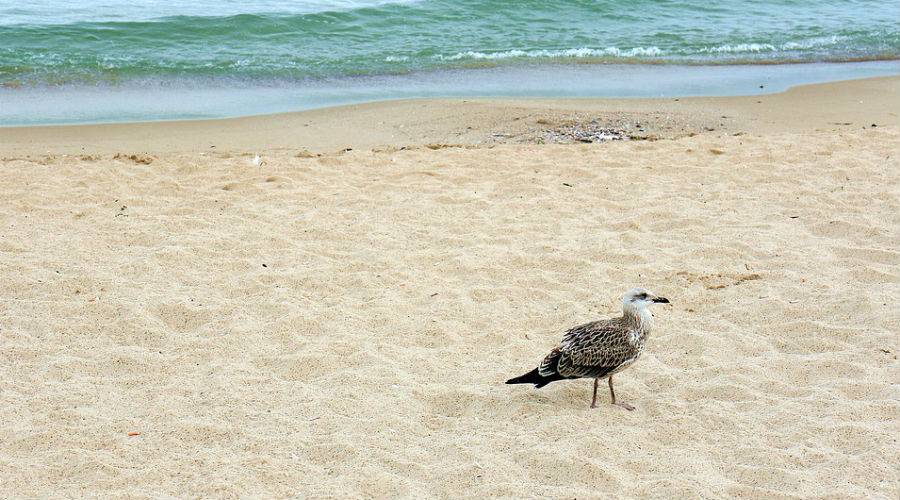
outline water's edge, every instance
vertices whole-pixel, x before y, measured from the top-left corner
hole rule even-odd
[[[512,67],[448,70],[398,75],[311,80],[302,82],[270,82],[241,86],[225,81],[162,81],[137,85],[49,86],[37,88],[0,88],[0,127],[217,119],[291,112],[378,101],[423,98],[668,98],[675,97],[759,95],[784,91],[793,86],[874,77],[900,75],[900,61],[872,61],[868,62],[724,66],[544,64]]]

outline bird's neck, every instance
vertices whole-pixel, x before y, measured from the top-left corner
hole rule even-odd
[[[631,304],[625,304],[623,308],[625,320],[631,324],[636,330],[646,333],[649,333],[653,323],[653,317],[650,311],[645,307],[637,307]]]

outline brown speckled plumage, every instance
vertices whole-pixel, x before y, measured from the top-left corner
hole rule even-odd
[[[597,378],[613,373],[633,362],[640,356],[649,332],[648,326],[643,328],[628,315],[618,318],[596,321],[572,328],[565,333],[559,347],[555,348],[543,361],[538,369],[541,376],[549,376],[555,373],[566,378]]]
[[[615,397],[612,385],[612,375],[628,367],[640,357],[652,327],[652,315],[646,307],[652,303],[668,303],[668,300],[641,289],[631,289],[623,299],[623,316],[587,323],[566,331],[560,344],[547,355],[536,369],[520,377],[510,379],[506,384],[532,383],[538,388],[557,380],[580,378],[595,378],[593,408],[596,404],[596,394],[597,384],[600,379],[609,377],[612,401],[615,405]],[[619,404],[630,409],[629,405]]]

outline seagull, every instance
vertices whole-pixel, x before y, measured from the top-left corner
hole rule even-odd
[[[613,375],[623,370],[635,362],[641,354],[652,327],[653,317],[647,306],[660,303],[668,304],[669,300],[641,288],[632,288],[623,297],[623,316],[591,322],[572,328],[564,333],[561,343],[546,356],[537,368],[521,376],[507,380],[505,384],[534,384],[535,388],[540,388],[552,382],[565,379],[594,378],[593,396],[591,408],[596,408],[598,383],[602,379],[607,377],[611,396],[611,403],[631,411],[635,407],[623,402],[617,403],[613,387]]]

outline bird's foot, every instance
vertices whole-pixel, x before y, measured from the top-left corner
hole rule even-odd
[[[613,403],[614,405],[619,406],[629,411],[633,411],[635,408],[634,406],[627,404],[629,403],[620,402],[616,402],[618,403]]]

